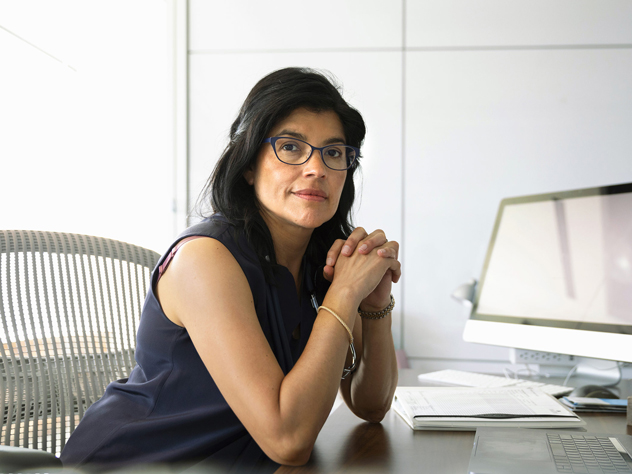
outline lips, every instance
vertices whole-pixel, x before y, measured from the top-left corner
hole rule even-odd
[[[303,189],[293,192],[296,196],[302,199],[313,201],[323,201],[327,199],[327,194],[321,190],[313,189]]]

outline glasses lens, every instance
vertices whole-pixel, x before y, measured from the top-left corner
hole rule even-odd
[[[326,165],[332,169],[337,170],[344,170],[350,167],[356,159],[356,151],[351,147],[343,145],[332,145],[323,149],[323,159]]]
[[[275,150],[278,158],[285,163],[290,164],[301,164],[307,160],[311,151],[311,147],[307,143],[294,139],[280,137],[275,144]]]

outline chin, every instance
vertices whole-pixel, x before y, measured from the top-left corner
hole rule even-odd
[[[332,218],[333,214],[329,215],[329,214],[325,216],[321,215],[316,215],[304,216],[296,220],[295,219],[295,224],[301,227],[313,230],[319,227]]]
[[[321,226],[325,221],[321,220],[315,221],[317,220],[300,220],[294,222],[296,226],[306,229],[313,230]]]

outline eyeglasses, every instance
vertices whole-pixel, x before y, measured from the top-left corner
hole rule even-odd
[[[278,159],[282,162],[289,165],[301,165],[307,162],[311,157],[315,149],[320,151],[323,162],[327,167],[333,170],[347,170],[352,166],[359,154],[359,149],[348,145],[340,144],[329,145],[324,147],[315,147],[305,141],[290,137],[271,137],[264,140],[263,143],[270,143],[272,146]]]

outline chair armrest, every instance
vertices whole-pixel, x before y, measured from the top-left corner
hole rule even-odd
[[[31,470],[37,468],[63,468],[61,460],[51,453],[45,451],[27,448],[6,446],[0,446],[0,468],[1,472],[22,472],[25,470]]]

